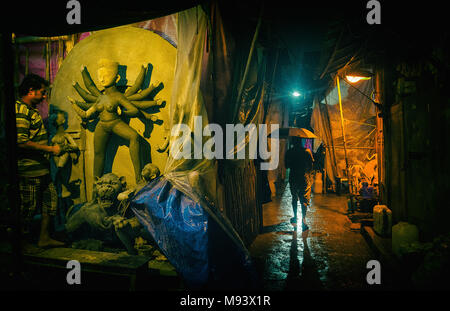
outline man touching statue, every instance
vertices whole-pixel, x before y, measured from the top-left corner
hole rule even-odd
[[[38,247],[55,247],[64,245],[64,243],[50,238],[50,217],[55,216],[57,211],[57,195],[55,187],[50,176],[50,167],[49,156],[52,154],[57,156],[61,153],[60,145],[48,146],[48,135],[41,116],[35,106],[46,98],[48,82],[41,77],[33,74],[26,75],[19,87],[19,95],[20,99],[15,102],[17,134],[19,187],[21,203],[21,214],[24,227],[24,233],[31,226],[31,222],[35,214],[40,211],[42,216],[41,227],[38,243]]]

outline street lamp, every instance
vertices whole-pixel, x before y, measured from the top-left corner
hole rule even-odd
[[[375,106],[381,110],[382,106],[377,102],[367,95],[362,92],[356,87],[352,85],[360,81],[369,80],[374,76],[374,74],[370,72],[362,70],[354,70],[356,71],[347,72],[345,75],[345,79],[338,75],[338,79],[340,78],[339,77],[346,82],[349,86],[353,88],[357,91],[362,95],[371,101]]]
[[[368,80],[372,78],[373,74],[370,72],[362,70],[357,70],[359,71],[354,71],[347,73],[346,74],[346,80],[351,83],[356,83],[362,80]]]

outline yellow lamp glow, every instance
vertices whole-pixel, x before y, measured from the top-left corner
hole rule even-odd
[[[356,83],[362,80],[368,80],[372,78],[370,77],[360,76],[356,76],[348,75],[346,76],[346,80],[350,82],[351,83]]]

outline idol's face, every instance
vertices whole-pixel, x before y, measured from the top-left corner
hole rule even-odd
[[[65,115],[62,113],[58,113],[56,120],[56,124],[59,126],[64,124],[65,122]]]
[[[100,67],[98,70],[98,75],[99,81],[101,85],[102,86],[106,88],[111,86],[115,84],[117,80],[118,76],[116,72],[116,71],[111,68],[105,67]]]
[[[147,181],[150,181],[154,179],[158,176],[158,169],[155,167],[151,165],[145,165],[141,172],[142,177]]]

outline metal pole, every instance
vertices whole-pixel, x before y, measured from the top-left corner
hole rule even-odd
[[[345,130],[344,120],[343,116],[342,103],[340,87],[339,80],[339,76],[336,76],[337,80],[338,93],[339,101],[340,116],[341,120],[341,124],[343,140],[344,153],[346,166],[347,175],[349,186],[349,191],[351,195],[353,188],[353,187],[350,175],[348,161],[346,145]]]

